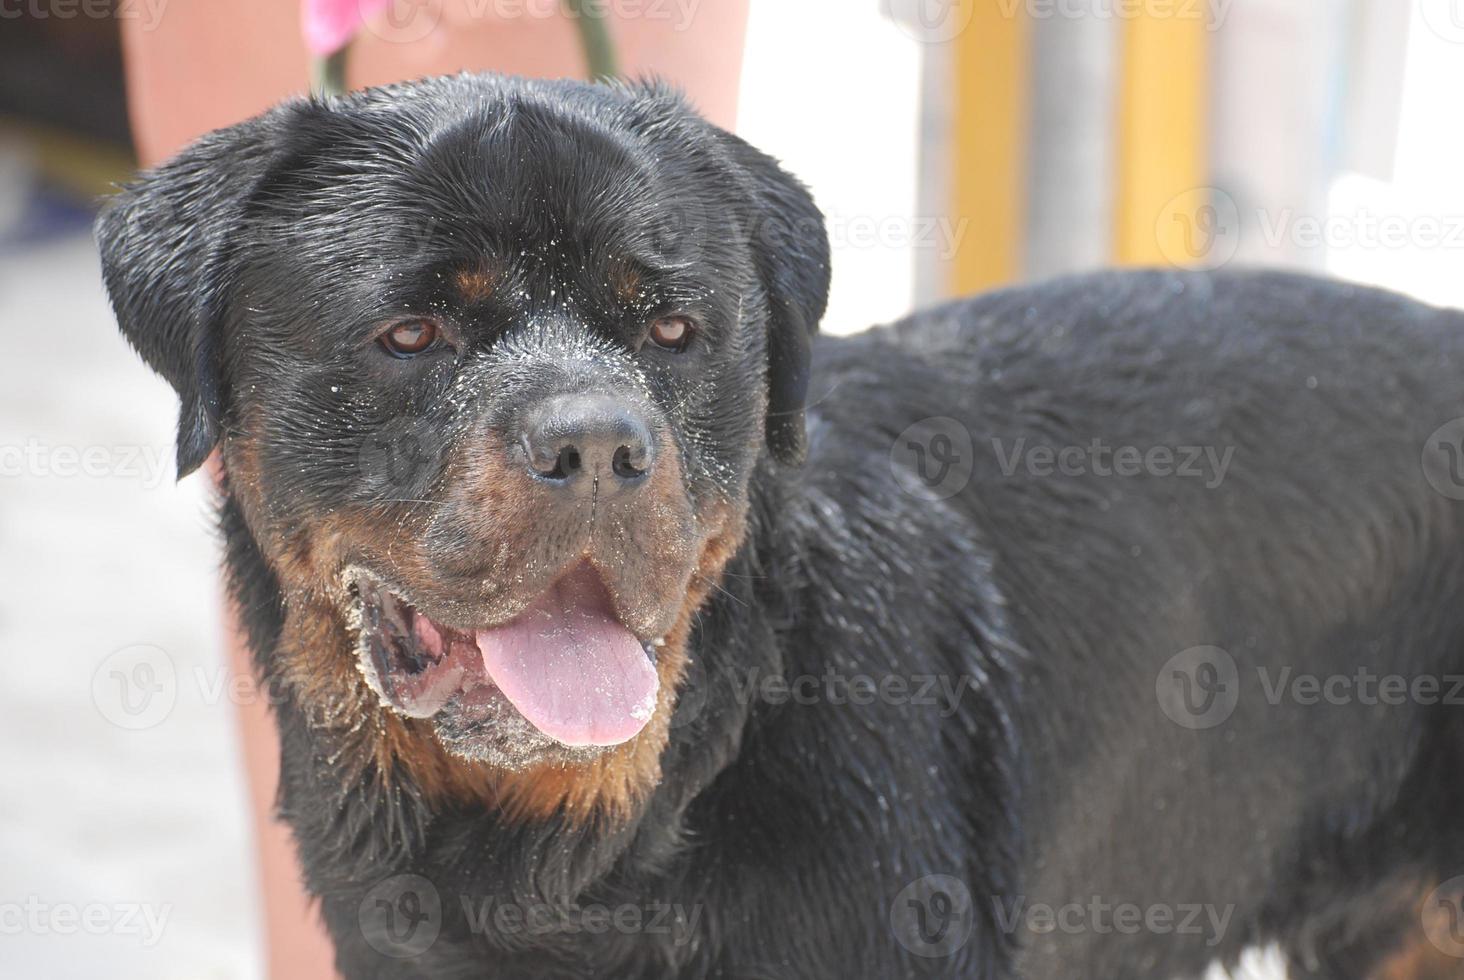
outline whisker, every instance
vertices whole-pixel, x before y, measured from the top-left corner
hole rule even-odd
[[[423,499],[409,498],[387,498],[371,502],[372,504],[378,506],[397,503],[410,504],[422,504],[441,507],[448,506],[443,502]]]
[[[698,574],[697,578],[723,594],[733,601],[747,608],[747,603],[728,591],[718,583]]]

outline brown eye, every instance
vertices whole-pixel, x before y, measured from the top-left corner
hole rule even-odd
[[[657,318],[651,325],[648,337],[657,347],[678,352],[684,350],[695,330],[690,318],[678,316]]]
[[[398,322],[381,335],[381,343],[392,354],[399,357],[409,357],[426,351],[437,342],[440,332],[436,325],[426,320],[414,319]]]

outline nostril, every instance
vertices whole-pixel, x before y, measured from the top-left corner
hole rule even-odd
[[[612,470],[619,478],[627,480],[634,479],[644,475],[647,470],[647,453],[644,446],[638,445],[634,448],[622,445],[615,450],[612,459]]]
[[[557,479],[564,479],[582,469],[582,460],[579,450],[573,444],[561,448],[556,461],[555,469],[551,471],[550,476]]]
[[[577,446],[570,444],[556,446],[539,443],[526,434],[521,441],[530,467],[534,473],[543,478],[553,480],[567,480],[581,469],[583,464],[580,452]]]

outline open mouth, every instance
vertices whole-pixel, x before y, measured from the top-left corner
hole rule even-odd
[[[458,742],[475,735],[461,731],[464,725],[498,727],[500,736],[523,730],[525,720],[538,735],[566,748],[616,746],[642,731],[655,710],[659,685],[652,645],[643,643],[620,622],[599,573],[583,562],[549,586],[527,609],[506,623],[464,630],[436,622],[384,581],[364,569],[351,568],[345,577],[359,620],[358,659],[363,674],[387,707],[410,718],[439,718],[438,732],[444,732],[441,715],[454,714],[447,731]]]

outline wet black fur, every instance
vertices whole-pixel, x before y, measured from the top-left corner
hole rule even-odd
[[[181,394],[180,470],[193,469],[228,428],[240,380],[268,370],[292,376],[303,398],[319,378],[293,362],[231,363],[222,331],[240,329],[237,300],[271,288],[261,271],[385,253],[391,249],[307,225],[286,249],[234,234],[253,195],[329,194],[332,170],[332,146],[428,140],[434,124],[499,109],[504,92],[593,129],[608,115],[625,152],[685,153],[679,178],[736,184],[748,226],[777,225],[744,241],[765,295],[766,350],[752,342],[717,380],[758,392],[767,376],[769,444],[750,475],[750,533],[701,615],[660,787],[629,823],[508,825],[492,812],[427,807],[407,772],[343,782],[325,739],[289,699],[276,707],[284,748],[280,801],[348,977],[948,977],[1129,978],[1191,975],[1255,942],[1280,942],[1297,976],[1357,977],[1404,940],[1425,892],[1464,871],[1458,820],[1464,801],[1464,707],[1268,704],[1254,669],[1442,676],[1464,673],[1460,505],[1430,488],[1419,464],[1431,431],[1464,412],[1464,317],[1375,291],[1278,273],[1108,273],[990,294],[844,340],[810,340],[824,303],[826,243],[806,193],[759,153],[708,128],[663,93],[465,78],[386,90],[332,107],[297,104],[204,141],[127,192],[99,224],[106,277],[124,332]],[[1086,446],[1096,437],[1109,445],[1234,447],[1233,461],[1219,486],[1173,476],[1045,475],[1001,466],[1015,445]],[[737,693],[751,675],[821,676],[831,667],[847,674],[968,677],[973,686],[949,719],[928,705],[769,704]],[[1097,898],[1116,903],[1234,906],[1225,936],[1004,930],[1004,908]],[[591,934],[472,928],[464,911],[488,901],[518,905],[675,905],[701,913],[688,942],[649,932]],[[1154,690],[1161,666],[1181,649],[1222,646],[1240,665],[1241,702],[1228,723],[1192,732],[1163,715]],[[897,484],[890,451],[906,427],[933,416],[959,420],[976,450],[970,483],[946,501],[914,497]],[[903,887],[928,874],[958,877],[974,895],[970,938],[947,957],[920,958],[895,940],[890,917]],[[418,957],[388,958],[361,918],[381,881],[408,872],[428,879],[441,902],[440,937]],[[280,590],[235,502],[225,497],[228,566],[262,670],[268,675],[282,616]],[[433,164],[449,179],[462,164],[446,151]],[[761,418],[724,421],[737,440]],[[329,496],[307,482],[271,492]]]

